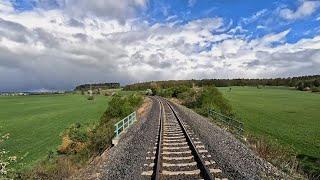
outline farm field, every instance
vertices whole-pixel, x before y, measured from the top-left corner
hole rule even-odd
[[[265,88],[259,89],[255,87],[232,87],[231,92],[228,87],[219,89],[230,102],[232,105],[237,117],[240,117],[244,123],[245,130],[250,132],[257,136],[263,136],[268,138],[271,140],[278,140],[281,144],[290,146],[299,154],[320,158],[320,94],[291,90],[287,88]]]
[[[4,148],[8,151],[10,156],[15,156],[19,159],[25,155],[24,159],[20,162],[25,164],[24,167],[29,167],[39,160],[47,155],[50,150],[55,150],[61,142],[61,138],[60,135],[62,131],[73,123],[92,123],[98,121],[100,117],[106,109],[110,98],[103,96],[96,96],[94,101],[88,101],[85,96],[70,94],[67,95],[54,95],[32,96],[0,97],[0,136],[9,132],[9,139],[0,145],[0,149]]]

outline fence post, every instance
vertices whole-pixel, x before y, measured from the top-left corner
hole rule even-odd
[[[116,128],[115,127],[116,138],[118,135],[118,122],[115,126]]]

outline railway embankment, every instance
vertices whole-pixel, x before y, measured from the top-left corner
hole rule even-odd
[[[231,134],[210,122],[210,120],[201,116],[189,109],[171,102],[170,104],[178,117],[187,128],[191,135],[197,138],[194,140],[201,143],[211,161],[218,165],[215,169],[221,170],[221,177],[229,179],[289,179],[286,175],[270,164],[262,159]],[[146,176],[146,166],[150,165],[146,163],[148,156],[147,155],[156,151],[157,139],[158,139],[160,114],[161,110],[160,104],[156,99],[152,98],[152,102],[149,107],[144,109],[140,116],[140,120],[130,127],[122,137],[118,145],[109,149],[95,162],[91,163],[91,167],[81,176],[87,179],[150,179],[155,168],[149,168],[150,172],[150,176]],[[169,131],[164,132],[164,137],[169,143],[170,138],[168,137]],[[176,178],[180,176],[174,176],[175,173],[170,173],[174,175],[168,178]],[[168,145],[163,151],[168,151],[168,147],[172,145]],[[164,114],[168,115],[168,107]],[[167,123],[173,123],[171,118]],[[165,163],[166,166],[171,163]],[[162,148],[166,147],[163,144]],[[172,170],[173,168],[168,168]],[[80,177],[79,175],[76,179]]]

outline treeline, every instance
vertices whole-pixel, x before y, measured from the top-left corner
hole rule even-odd
[[[300,90],[302,90],[305,88],[320,87],[320,75],[314,75],[312,76],[307,76],[293,77],[285,78],[263,79],[218,79],[186,80],[179,80],[159,81],[155,81],[140,83],[131,84],[124,87],[124,90],[142,90],[151,89],[155,87],[159,88],[164,89],[177,86],[181,86],[191,87],[196,86],[200,87],[207,86],[211,86],[213,85],[217,87],[238,86],[284,86],[295,87]]]
[[[90,89],[90,85],[93,90],[96,89],[113,89],[120,88],[120,83],[98,83],[96,84],[85,84],[77,86],[74,90],[77,91],[86,91]]]

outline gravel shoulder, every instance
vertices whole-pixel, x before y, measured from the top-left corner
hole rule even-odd
[[[183,106],[173,103],[171,103],[177,112],[179,117],[187,123],[193,130],[204,144],[216,162],[217,162],[229,179],[288,179],[288,177],[282,172],[269,163],[260,158],[256,154],[237,139],[233,135],[214,124],[210,122],[210,119],[206,118]]]
[[[112,180],[119,179],[141,179],[141,174],[143,170],[143,165],[145,162],[146,155],[149,147],[153,147],[153,140],[157,133],[157,129],[159,112],[159,104],[154,102],[151,98],[147,98],[150,104],[144,110],[138,109],[138,121],[130,127],[128,128],[126,133],[122,134],[120,139],[118,145],[111,148],[107,150],[99,157],[90,164],[80,175],[71,179],[108,179]]]

